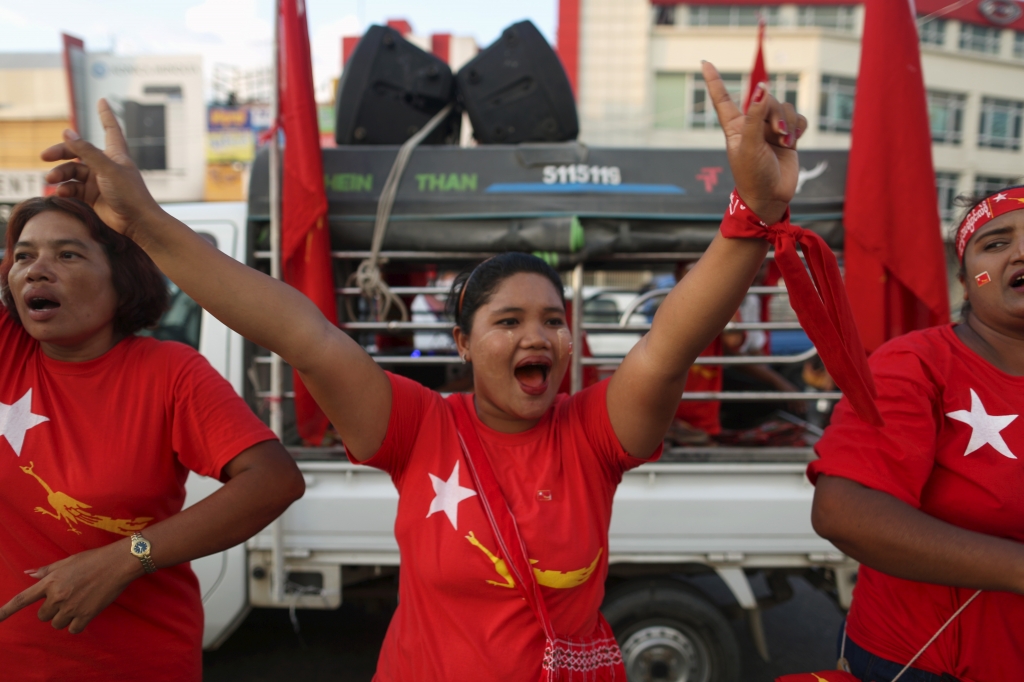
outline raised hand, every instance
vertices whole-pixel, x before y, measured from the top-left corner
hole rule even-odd
[[[772,224],[781,218],[795,193],[799,172],[796,142],[807,127],[806,118],[797,114],[792,105],[779,103],[762,85],[756,90],[746,114],[742,113],[736,102],[731,99],[719,73],[711,63],[703,62],[702,67],[704,79],[726,139],[727,154],[738,193],[744,202],[766,223]]]
[[[105,133],[105,150],[101,151],[69,129],[64,132],[64,142],[49,147],[40,154],[44,161],[69,161],[50,170],[44,177],[49,184],[58,184],[57,196],[77,198],[92,206],[103,221],[113,229],[134,238],[137,226],[153,213],[162,211],[148,190],[139,171],[129,156],[127,144],[114,114],[106,100],[101,98],[98,103],[98,111]]]

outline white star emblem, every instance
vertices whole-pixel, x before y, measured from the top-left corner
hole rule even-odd
[[[1018,459],[1011,451],[999,433],[1018,417],[1018,415],[989,415],[974,389],[970,389],[971,399],[971,411],[962,410],[946,413],[948,417],[967,424],[972,427],[971,437],[964,455],[966,456],[988,444],[1003,456],[1013,459]]]
[[[48,417],[31,413],[31,401],[32,391],[30,387],[24,396],[11,405],[0,402],[0,435],[5,437],[17,456],[20,456],[25,437],[26,431],[44,422],[49,421]]]
[[[1004,200],[1008,198],[1005,194],[1001,193],[999,193],[993,197],[993,201],[998,202]]]
[[[453,527],[457,530],[458,505],[462,501],[477,494],[474,490],[459,486],[459,463],[457,460],[448,481],[444,481],[433,474],[429,474],[435,493],[435,497],[432,501],[427,515],[427,519],[435,513],[443,511],[447,516]]]

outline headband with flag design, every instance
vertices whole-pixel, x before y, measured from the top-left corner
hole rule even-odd
[[[1003,190],[986,198],[977,205],[966,215],[958,228],[956,236],[956,247],[958,259],[962,262],[967,244],[976,231],[995,218],[1012,211],[1024,209],[1024,187],[1015,187]]]

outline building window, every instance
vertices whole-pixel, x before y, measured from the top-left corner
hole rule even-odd
[[[993,148],[1019,150],[1021,139],[1021,120],[1024,113],[1024,102],[986,97],[982,101],[979,136],[978,141],[979,146]]]
[[[719,127],[718,119],[703,78],[702,74],[694,74],[692,94],[692,103],[690,121],[690,127],[697,129],[710,129]],[[742,74],[720,74],[730,96],[737,105],[741,107],[744,95],[744,79]]]
[[[799,84],[799,76],[796,74],[780,74],[771,78],[770,90],[773,95],[780,103],[788,103],[796,107]]]
[[[1000,43],[1001,29],[985,27],[962,23],[960,33],[960,49],[987,54],[998,55],[1000,51]]]
[[[919,39],[922,44],[941,46],[945,44],[945,40],[947,20],[941,19],[933,19],[922,25],[918,25]]]
[[[819,130],[827,132],[849,132],[852,127],[852,121],[856,79],[832,76],[822,76],[819,117]]]
[[[713,6],[695,5],[690,7],[690,26],[723,26],[732,27],[757,26],[762,15],[767,25],[778,25],[778,6],[755,6],[717,5]]]
[[[953,219],[955,210],[954,201],[958,192],[959,174],[952,172],[946,172],[940,171],[936,173],[936,182],[938,198],[938,206],[940,217],[943,221],[949,221]]]
[[[964,95],[934,91],[927,91],[927,102],[932,141],[937,143],[958,144],[962,141],[963,116],[966,100]]]
[[[827,28],[842,31],[854,31],[854,5],[828,6],[810,6],[804,5],[798,7],[797,22],[799,26],[813,26]]]
[[[683,117],[678,103],[683,89],[683,74],[660,73],[655,75],[655,127],[666,128],[676,128],[683,127]],[[702,74],[696,72],[693,76],[689,113],[689,127],[697,129],[711,129],[719,126],[716,114],[705,85]],[[771,77],[768,90],[778,101],[796,106],[800,77],[796,74],[779,74]],[[750,83],[748,75],[728,73],[721,75],[730,96],[740,107],[746,98]]]
[[[1018,31],[1014,33],[1013,54],[1014,58],[1024,59],[1024,32]]]
[[[975,177],[974,190],[975,196],[986,196],[1008,187],[1017,185],[1019,180],[1016,178],[1001,176],[989,176],[979,175]]]
[[[654,83],[654,128],[683,128],[685,124],[687,73],[656,73]]]
[[[672,5],[659,5],[654,8],[655,12],[654,21],[655,25],[666,25],[670,26],[676,24],[676,6]]]

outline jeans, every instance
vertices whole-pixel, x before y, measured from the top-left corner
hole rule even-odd
[[[859,646],[847,636],[845,646],[845,656],[850,666],[852,674],[865,682],[891,682],[896,675],[902,670],[905,664],[896,663],[882,658],[871,653]],[[911,668],[899,678],[899,682],[957,682],[956,678],[947,674],[939,675],[915,668]],[[841,648],[845,626],[845,621],[839,632],[837,643],[837,655]]]

